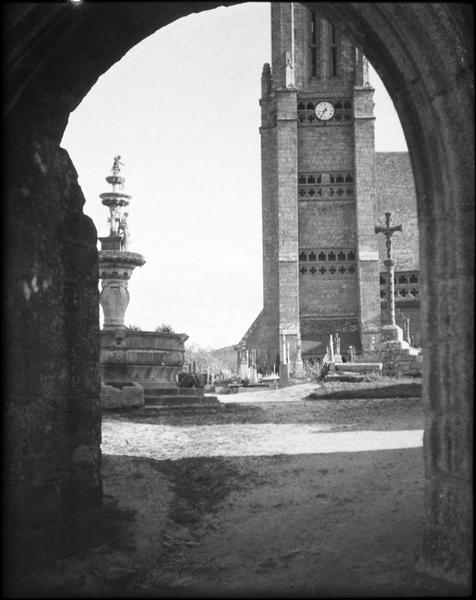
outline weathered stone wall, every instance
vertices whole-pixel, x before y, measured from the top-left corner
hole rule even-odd
[[[316,131],[316,127],[308,127],[299,127],[299,171],[353,171],[353,132],[351,126],[341,126],[319,127]],[[313,96],[320,99],[322,92]]]
[[[355,292],[357,285],[357,277],[355,272],[353,275],[341,275],[337,272],[336,274],[326,276],[320,274],[317,269],[317,273],[313,274],[308,271],[300,275],[300,308],[302,316],[308,315],[312,315],[321,317],[326,316],[356,316],[358,313],[358,300]]]
[[[320,249],[344,249],[351,248],[355,251],[356,243],[355,210],[352,202],[335,200],[321,202],[299,202],[299,239],[300,249],[313,250]]]
[[[335,273],[331,274],[328,270],[334,263],[319,260],[319,255],[322,251],[326,257],[333,251],[336,256],[342,251],[347,255],[352,251],[355,255],[356,242],[355,209],[352,201],[340,200],[336,201],[299,202],[299,240],[301,256],[299,282],[300,317],[312,314],[316,316],[358,315],[357,272],[348,272],[349,267],[356,265],[355,260],[334,264]],[[345,274],[338,271],[342,263],[346,268]],[[321,267],[328,269],[324,274],[320,272]],[[309,262],[309,255],[317,257]]]
[[[329,343],[329,335],[333,335],[338,331],[341,341],[341,348],[342,352],[347,351],[350,345],[356,348],[359,343],[359,327],[357,317],[345,317],[329,319],[330,318],[306,317],[301,317],[301,331],[302,339],[308,341],[312,341],[318,344],[320,354],[323,356],[326,351],[326,347]]]
[[[4,415],[8,424],[4,457],[7,480],[4,538],[4,557],[9,573],[34,566],[100,542],[102,533],[100,454],[98,261],[96,246],[96,230],[91,220],[82,214],[84,199],[77,182],[77,175],[66,152],[46,138],[17,138],[9,140],[11,149],[20,143],[22,153],[13,154],[9,163],[8,214],[10,220],[7,239],[8,257],[8,292],[6,306],[8,314],[8,395],[4,405]]]

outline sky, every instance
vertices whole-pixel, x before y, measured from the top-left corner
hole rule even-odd
[[[133,48],[101,77],[71,116],[61,144],[68,152],[76,168],[85,199],[84,212],[94,220],[99,236],[108,235],[108,209],[102,205],[98,195],[111,189],[104,179],[110,175],[114,156],[120,155],[125,182],[124,191],[133,197],[127,211],[131,240],[129,250],[143,254],[146,264],[135,269],[129,282],[130,301],[125,317],[126,325],[138,325],[143,330],[154,330],[157,325],[170,324],[177,333],[187,333],[190,342],[214,349],[238,343],[262,308],[262,264],[260,118],[261,73],[263,64],[271,61],[270,4],[254,2],[230,7],[221,7],[180,19],[155,33]],[[377,151],[407,151],[405,139],[393,105],[376,73],[371,69],[370,80],[375,89],[375,143]]]

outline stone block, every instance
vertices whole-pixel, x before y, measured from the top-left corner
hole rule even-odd
[[[209,396],[198,393],[195,395],[183,395],[179,393],[178,395],[174,394],[169,396],[165,395],[153,398],[147,398],[146,405],[148,406],[160,408],[160,407],[167,408],[184,408],[203,407],[216,406],[220,404],[216,396]],[[200,389],[195,391],[200,392]]]
[[[380,362],[371,363],[355,362],[348,362],[334,365],[337,372],[355,372],[359,373],[370,372],[382,372],[382,363]]]
[[[404,343],[403,336],[403,330],[396,325],[383,325],[381,332],[381,343],[396,341]]]
[[[280,388],[288,386],[289,380],[288,365],[286,364],[281,364],[279,368],[279,386]]]
[[[100,394],[102,410],[109,410],[129,408],[138,408],[144,406],[144,388],[135,382],[131,382],[131,385],[126,385],[121,388],[119,388],[109,385],[102,384]]]

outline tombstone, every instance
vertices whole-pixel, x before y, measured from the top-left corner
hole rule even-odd
[[[410,325],[410,318],[406,317],[404,324],[403,339],[411,346]]]
[[[296,338],[296,357],[294,365],[294,374],[296,378],[305,378],[306,374],[302,357],[302,346],[301,337],[299,333]]]
[[[341,342],[340,337],[338,333],[336,333],[334,337],[334,363],[342,363],[341,346]]]
[[[340,337],[338,333],[336,333],[335,336],[335,352],[340,355],[341,354],[340,341]]]
[[[281,362],[279,369],[279,386],[280,388],[285,387],[287,387],[289,383],[289,377],[288,364],[282,364]]]
[[[329,345],[328,347],[329,359],[332,364],[334,361],[334,348],[333,337],[331,333],[329,336]]]

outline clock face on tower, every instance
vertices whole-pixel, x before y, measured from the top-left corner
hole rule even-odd
[[[326,101],[320,101],[315,107],[315,114],[318,119],[324,121],[330,120],[334,115],[334,106],[330,102]]]

